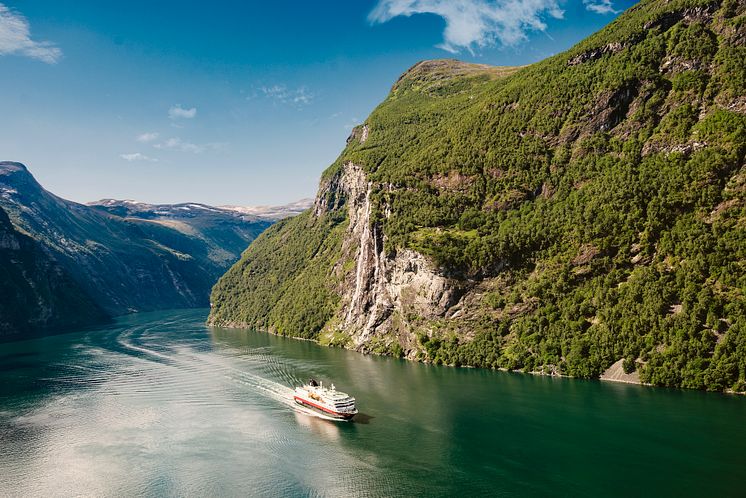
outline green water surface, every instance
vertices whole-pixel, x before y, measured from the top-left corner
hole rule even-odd
[[[211,329],[204,326],[205,309],[131,315],[106,328],[0,345],[0,496],[374,496],[746,496],[746,397],[425,365],[355,353],[245,330]],[[357,397],[360,414],[354,422],[331,422],[297,410],[291,399],[292,387],[313,376]]]

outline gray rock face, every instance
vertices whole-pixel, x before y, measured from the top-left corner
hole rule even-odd
[[[365,143],[369,135],[369,127],[366,123],[355,127],[353,129],[347,140],[348,145],[351,141],[356,141],[361,144]]]
[[[362,168],[348,161],[339,174],[322,187],[315,206],[315,212],[318,217],[331,207],[346,206],[349,224],[343,245],[343,260],[353,259],[355,263],[353,269],[347,276],[341,289],[342,303],[339,319],[334,326],[352,337],[353,344],[356,349],[364,349],[373,336],[396,335],[401,344],[412,344],[415,339],[410,326],[408,317],[413,316],[430,319],[445,317],[459,301],[461,293],[454,281],[440,274],[426,257],[410,249],[399,250],[391,255],[384,250],[385,237],[380,228],[372,219],[373,203],[371,199],[372,185]]]

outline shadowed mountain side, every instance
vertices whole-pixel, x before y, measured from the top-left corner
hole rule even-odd
[[[59,198],[42,188],[22,163],[0,162],[0,206],[8,215],[13,225],[39,248],[39,256],[54,264],[54,269],[81,292],[71,292],[68,301],[74,301],[73,296],[86,296],[82,302],[94,302],[95,316],[103,310],[109,315],[148,310],[209,306],[209,290],[221,274],[235,261],[252,240],[270,225],[271,221],[196,204],[178,205],[170,213],[116,212],[116,206],[87,206]],[[53,315],[43,321],[46,326],[66,325],[65,320],[56,320]],[[48,293],[59,287],[52,286]]]
[[[77,328],[105,321],[107,317],[105,312],[99,308],[82,287],[31,238],[16,231],[4,210],[0,207],[0,341],[22,337],[27,337],[33,333],[46,330],[50,328]]]

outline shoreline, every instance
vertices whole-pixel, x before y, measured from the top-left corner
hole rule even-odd
[[[718,393],[732,395],[746,395],[746,391],[742,392],[730,390],[716,391],[709,391],[702,389],[695,389],[679,387],[665,386],[656,386],[652,384],[642,382],[633,378],[614,378],[610,375],[605,375],[617,365],[621,366],[622,359],[611,365],[601,376],[594,379],[586,379],[563,374],[551,373],[546,373],[538,371],[527,372],[520,370],[511,370],[504,368],[496,368],[478,367],[471,365],[463,365],[457,366],[444,364],[438,365],[453,368],[466,368],[481,369],[511,373],[516,373],[549,377],[555,377],[580,380],[595,380],[605,382],[610,382],[647,387],[653,387],[669,389],[678,389],[688,391],[698,392]],[[396,357],[386,354],[360,351],[352,348],[321,344],[318,340],[287,335],[267,330],[262,330],[243,325],[218,325],[205,322],[206,327],[222,328],[236,330],[246,329],[288,339],[312,342],[322,347],[335,348],[343,349],[365,355],[371,355],[396,359],[400,359],[416,363],[427,364],[433,365],[431,362],[413,359],[405,355],[400,357]],[[636,377],[638,373],[635,370],[634,374],[623,374]]]

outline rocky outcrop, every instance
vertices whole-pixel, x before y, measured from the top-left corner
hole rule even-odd
[[[644,24],[644,29],[649,30],[660,29],[661,32],[666,31],[682,20],[688,22],[703,22],[710,21],[719,7],[720,2],[714,2],[707,5],[688,8],[666,13],[654,19],[649,21]]]
[[[411,249],[401,249],[388,253],[385,248],[386,238],[380,226],[373,219],[372,212],[376,209],[371,198],[373,186],[360,166],[347,161],[339,173],[322,188],[316,202],[315,215],[320,217],[330,209],[345,206],[349,222],[342,250],[342,261],[353,260],[355,265],[344,278],[340,291],[342,297],[338,320],[332,321],[332,328],[352,336],[352,344],[357,349],[364,349],[374,336],[396,334],[400,344],[410,344],[414,341],[413,331],[409,320],[410,316],[431,320],[446,317],[448,313],[458,302],[463,292],[458,284],[440,273],[426,257]]]
[[[576,55],[568,59],[567,63],[569,66],[573,66],[596,60],[607,54],[613,54],[621,51],[634,42],[632,41],[628,43],[616,42],[610,43],[602,47],[591,49]]]
[[[347,140],[347,145],[354,141],[356,141],[361,144],[365,143],[369,135],[369,128],[367,124],[354,127],[352,131]]]
[[[634,384],[641,384],[639,373],[637,370],[627,374],[623,369],[624,359],[620,359],[609,367],[608,369],[601,374],[600,378],[601,380],[625,383]]]
[[[626,118],[631,103],[635,98],[639,91],[638,81],[631,81],[619,88],[603,92],[597,99],[597,103],[591,112],[586,129],[586,133],[594,133],[598,131],[604,132],[609,131],[619,124]]]

